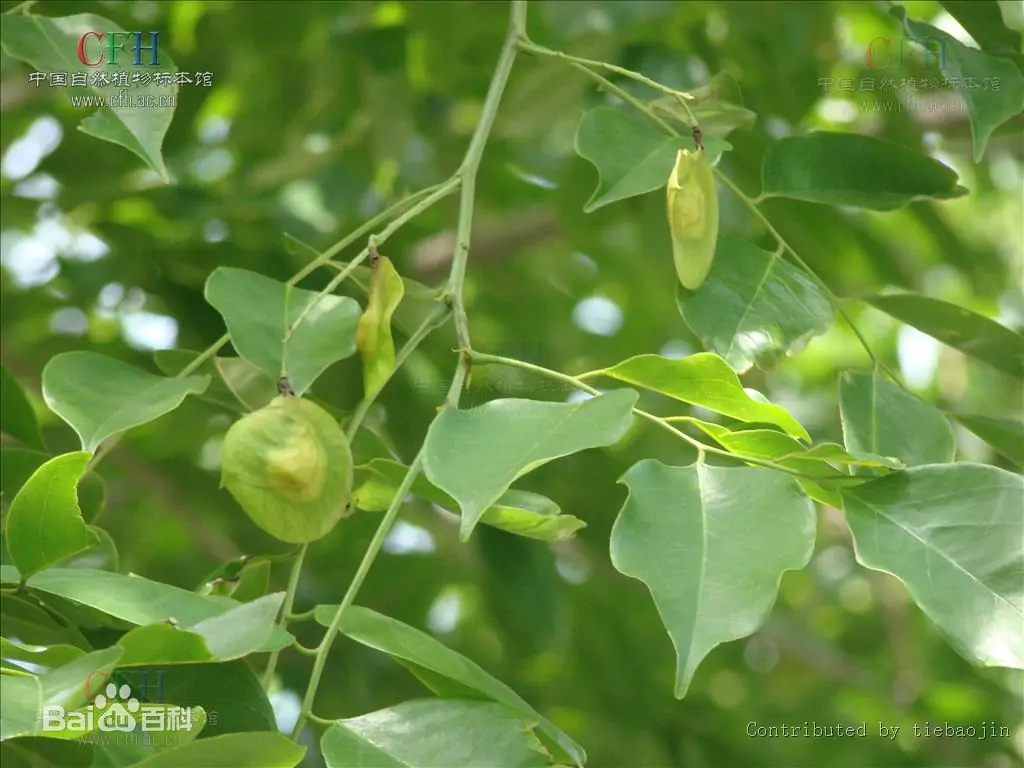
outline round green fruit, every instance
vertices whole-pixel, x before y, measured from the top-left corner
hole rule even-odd
[[[346,513],[353,483],[353,461],[349,444],[339,425],[328,413],[314,403],[294,396],[278,396],[264,408],[243,417],[228,430],[221,449],[222,483],[256,524],[277,539],[291,543],[306,543],[326,536]]]

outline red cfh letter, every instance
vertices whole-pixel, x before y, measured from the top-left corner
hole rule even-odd
[[[79,39],[77,47],[77,54],[78,58],[85,66],[92,67],[100,66],[103,62],[102,55],[94,62],[89,61],[86,54],[86,39],[92,35],[98,42],[102,42],[104,34],[96,31],[91,31],[82,35]]]

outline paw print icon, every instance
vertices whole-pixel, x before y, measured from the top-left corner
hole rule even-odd
[[[97,719],[97,726],[99,730],[107,732],[117,731],[129,733],[135,730],[137,723],[135,715],[140,709],[140,704],[138,700],[131,696],[131,688],[127,685],[122,685],[119,690],[115,684],[109,684],[105,690],[105,695],[101,693],[94,699],[94,707],[101,712]]]

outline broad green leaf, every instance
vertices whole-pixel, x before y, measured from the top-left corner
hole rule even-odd
[[[226,734],[194,741],[174,749],[160,752],[136,764],[133,768],[182,768],[186,766],[210,768],[295,768],[302,760],[306,750],[280,733],[252,732]]]
[[[224,438],[221,449],[222,483],[257,526],[279,540],[294,543],[303,543],[319,539],[328,534],[342,517],[350,513],[349,504],[353,480],[353,462],[349,444],[338,423],[324,410],[307,399],[291,396],[281,396],[273,400],[269,406],[245,416],[231,427]]]
[[[273,561],[289,561],[297,554],[293,551],[273,556],[262,555],[254,557],[240,556],[223,564],[205,577],[196,592],[203,595],[215,594],[230,597],[239,602],[247,602],[268,594],[270,567]]]
[[[1003,19],[997,0],[940,0],[940,5],[953,16],[984,50],[1010,54],[1019,53],[1021,46],[1021,35],[1009,29]]]
[[[42,376],[43,396],[50,409],[70,425],[80,437],[84,450],[92,454],[105,438],[155,419],[173,410],[190,394],[202,394],[210,382],[207,376],[191,376],[179,379],[158,376],[112,358],[90,352],[67,352],[53,357],[44,368]]]
[[[14,642],[5,637],[0,637],[0,658],[7,659],[25,661],[35,665],[47,667],[58,667],[71,662],[85,655],[85,651],[72,645],[60,644],[48,646],[37,646]]]
[[[363,361],[364,385],[364,397],[370,398],[377,394],[387,381],[395,365],[395,349],[391,331],[391,318],[404,296],[404,284],[389,258],[380,256],[372,270],[370,293],[366,310],[359,319],[355,342]]]
[[[153,82],[146,85],[136,82],[130,90],[131,98],[137,102],[146,99],[164,106],[140,107],[135,103],[100,108],[80,124],[79,130],[100,139],[121,145],[143,159],[168,185],[172,181],[162,155],[162,144],[173,117],[179,86],[164,86]],[[76,54],[79,40],[89,31],[127,34],[116,24],[102,17],[86,14],[63,17],[49,17],[30,14],[6,14],[2,28],[2,46],[8,55],[31,64],[39,72],[75,72],[84,69]],[[144,56],[156,55],[161,71],[173,73],[177,70],[165,47]],[[131,54],[125,53],[119,62],[107,62],[122,71],[148,70],[151,75],[155,68],[151,66],[133,67]],[[91,86],[87,88],[71,88],[70,93],[78,95],[109,96],[109,87]],[[143,39],[143,46],[150,41]]]
[[[246,563],[233,590],[229,596],[238,602],[247,603],[258,599],[267,594],[270,585],[271,567],[270,561],[265,559],[253,559]]]
[[[782,573],[806,567],[815,546],[815,508],[793,479],[781,473],[761,468],[723,468],[697,464],[685,467],[671,467],[650,459],[635,464],[621,479],[630,493],[613,527],[611,537],[611,562],[621,573],[642,580],[650,590],[677,653],[675,696],[683,699],[700,662],[719,644],[748,636],[759,628],[774,605]]]
[[[325,732],[321,740],[321,750],[328,768],[351,768],[355,766],[372,766],[376,768],[437,768],[441,766],[486,766],[490,768],[521,768],[551,766],[551,759],[533,732],[538,722],[527,720],[519,713],[493,702],[434,699],[411,701],[354,718],[338,721]]]
[[[941,411],[876,373],[845,372],[840,376],[839,405],[845,445],[850,452],[856,454],[864,453],[897,458],[908,466],[950,462],[954,459],[956,447],[952,428]]]
[[[598,187],[584,206],[584,212],[590,213],[610,203],[651,192],[665,186],[679,150],[694,150],[692,137],[671,137],[649,120],[632,112],[608,107],[598,107],[584,114],[578,127],[574,143],[576,153],[591,162],[597,169],[599,176]],[[712,166],[724,151],[731,148],[727,141],[715,139],[704,143]]]
[[[429,481],[458,501],[462,513],[460,539],[466,541],[486,510],[494,504],[517,478],[554,459],[590,448],[610,446],[618,441],[629,427],[637,393],[631,390],[619,390],[575,404],[552,403],[519,399],[498,399],[467,411],[445,407],[429,427],[424,447],[424,471]]]
[[[890,12],[903,22],[904,27],[912,38],[939,42],[940,50],[935,52],[931,45],[928,50],[937,54],[939,69],[949,78],[964,82],[974,80],[975,87],[966,84],[957,91],[963,97],[970,120],[973,143],[973,155],[975,162],[980,162],[990,137],[997,127],[1024,110],[1024,76],[1013,61],[966,46],[947,33],[931,25],[910,19],[900,5],[892,6]],[[982,86],[994,80],[999,83],[998,91]],[[1017,42],[1019,54],[1019,36]]]
[[[59,624],[51,614],[35,603],[9,593],[0,593],[0,618],[2,622],[3,631],[23,643],[44,647],[63,645],[71,645],[84,649],[91,648],[90,644],[76,627]],[[9,566],[3,566],[6,581]],[[13,581],[20,581],[19,575]]]
[[[62,455],[48,461],[33,474],[17,494],[7,515],[5,532],[8,549],[21,574],[27,577],[72,556],[85,551],[97,544],[99,540],[88,528],[79,509],[77,498],[77,485],[90,457],[85,451]]]
[[[561,541],[572,537],[587,524],[572,515],[562,515],[557,503],[538,494],[510,489],[482,514],[480,522],[524,537],[547,541]],[[365,479],[354,493],[354,503],[358,508],[373,512],[384,511],[389,507],[407,471],[407,467],[389,459],[375,459],[357,470]],[[447,494],[434,486],[422,475],[417,475],[410,492],[450,511],[458,510],[459,504]]]
[[[763,195],[770,197],[784,197],[837,206],[851,206],[881,211],[895,210],[917,199],[950,199],[967,195],[967,190],[957,184],[958,176],[953,170],[926,156],[885,140],[851,133],[815,132],[807,135],[782,138],[771,145],[763,161],[762,172]]]
[[[27,396],[19,383],[5,366],[0,365],[0,430],[31,448],[45,451],[46,449],[35,412]]]
[[[126,650],[120,663],[121,667],[224,661],[241,658],[257,651],[277,650],[288,644],[290,638],[275,631],[275,622],[285,594],[281,591],[240,605],[221,614],[199,622],[187,629],[162,622],[139,627],[125,634],[117,643]]]
[[[32,475],[53,456],[33,450],[17,447],[10,447],[0,450],[0,490],[5,504],[9,504]],[[105,484],[102,478],[92,470],[79,479],[78,488],[78,500],[83,519],[90,524],[102,511],[105,501]]]
[[[78,657],[62,666],[41,675],[39,679],[42,693],[42,707],[60,706],[67,710],[72,710],[92,703],[95,693],[99,691],[114,670],[124,650],[116,645]]]
[[[34,676],[20,675],[0,674],[0,741],[4,741],[20,736],[30,735],[37,729],[39,715],[42,705],[42,689],[38,678]]]
[[[903,464],[895,459],[865,454],[853,455],[837,444],[825,443],[808,448],[786,434],[772,430],[751,428],[733,431],[723,426],[689,418],[685,420],[695,425],[726,449],[742,456],[773,461],[812,477],[821,477],[822,481],[816,482],[800,476],[797,481],[809,496],[815,500],[838,509],[842,507],[842,498],[839,492],[826,478],[837,478],[837,471],[833,465],[896,469],[903,468]]]
[[[979,437],[1012,462],[1020,466],[1024,466],[1024,423],[1018,420],[993,418],[974,414],[952,414],[953,418]]]
[[[193,628],[205,620],[214,618],[241,605],[233,600],[215,596],[202,596],[187,590],[132,575],[128,576],[104,571],[52,568],[36,574],[28,579],[28,587],[37,591],[55,595],[102,612],[136,625],[152,624],[172,619],[180,626]],[[290,642],[290,636],[279,627],[275,627],[274,633],[264,647],[269,650]]]
[[[809,442],[810,438],[806,430],[784,409],[776,405],[752,399],[744,390],[736,374],[725,360],[712,353],[701,353],[678,359],[670,359],[655,355],[642,355],[633,357],[600,372],[605,375],[729,417],[740,421],[773,424],[783,429],[786,433]]]
[[[974,662],[989,666],[1024,668],[1024,519],[1020,509],[1024,491],[1024,478],[996,467],[969,463],[959,463],[943,466],[923,466],[882,478],[844,492],[846,520],[852,532],[858,562],[870,568],[890,573],[902,581],[919,607],[945,631],[959,651]]]
[[[565,751],[566,755],[578,765],[585,763],[586,755],[582,748],[574,742],[552,723],[545,719],[513,690],[490,675],[474,662],[450,649],[429,635],[394,619],[361,607],[354,606],[347,609],[341,623],[341,632],[358,642],[387,654],[408,668],[430,688],[444,697],[445,692],[438,689],[437,683],[442,680],[454,682],[460,698],[478,696],[495,701],[518,712],[527,719],[539,723],[539,730]],[[330,626],[338,606],[322,605],[316,607],[315,620],[325,627]]]
[[[880,310],[955,349],[1019,379],[1024,379],[1024,336],[984,316],[953,304],[929,297],[912,294],[873,296],[864,300]]]
[[[353,299],[330,294],[321,297],[315,292],[293,287],[256,273],[234,268],[220,267],[211,274],[206,283],[205,298],[224,318],[233,344],[239,355],[258,367],[275,382],[282,376],[288,377],[295,392],[301,396],[329,366],[355,353],[355,334],[361,310]],[[301,324],[295,324],[305,314]]]
[[[763,368],[771,367],[781,356],[800,351],[811,337],[826,332],[835,318],[829,300],[807,275],[784,261],[780,255],[769,253],[739,238],[720,236],[711,272],[697,291],[679,290],[677,296],[678,307],[687,324],[701,340],[708,351],[718,354],[738,373],[744,373],[754,365]]]
[[[210,383],[203,393],[197,396],[203,400],[235,412],[243,411],[237,399],[221,378],[213,360],[207,359],[191,373],[196,376],[209,376]],[[157,350],[153,356],[154,362],[158,369],[167,376],[176,377],[201,354],[190,350],[173,349]]]
[[[248,361],[240,357],[217,357],[213,363],[226,387],[248,411],[255,411],[269,404],[278,394],[277,384],[267,377],[265,373]]]

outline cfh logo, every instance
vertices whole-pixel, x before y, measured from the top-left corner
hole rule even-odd
[[[159,33],[155,31],[149,32],[128,32],[118,31],[110,32],[88,31],[79,38],[77,46],[77,57],[82,64],[88,67],[97,67],[105,65],[159,66],[158,49]],[[143,51],[147,52],[148,61],[143,60]],[[118,60],[118,53],[124,54],[122,60]]]
[[[938,38],[909,38],[901,37],[895,40],[888,37],[876,37],[867,45],[865,59],[868,67],[875,70],[896,69],[902,68],[904,59],[909,56],[912,60],[919,60],[926,71],[934,60],[936,70],[944,70],[946,63],[946,41]]]

